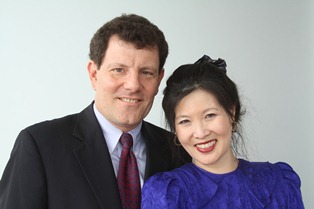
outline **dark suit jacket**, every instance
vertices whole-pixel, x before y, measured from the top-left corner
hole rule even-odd
[[[61,118],[36,124],[23,130],[17,138],[8,163],[2,177],[0,184],[0,209],[63,209],[121,209],[120,198],[116,180],[109,152],[99,124],[94,114],[92,104],[78,114],[71,115]],[[170,133],[147,122],[143,122],[142,132],[147,148],[147,158],[145,179],[157,172],[173,169],[175,166],[171,159],[171,155],[167,141],[173,137]]]

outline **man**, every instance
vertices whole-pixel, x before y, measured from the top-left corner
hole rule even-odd
[[[123,207],[121,201],[117,178],[121,153],[123,148],[119,140],[121,133],[130,133],[133,139],[133,146],[132,150],[135,156],[141,187],[145,179],[157,172],[169,170],[181,165],[173,160],[167,144],[174,136],[167,131],[153,125],[143,120],[150,110],[164,74],[163,68],[168,52],[168,46],[163,34],[159,29],[144,17],[133,15],[123,15],[108,22],[97,31],[90,43],[90,60],[88,64],[88,72],[95,94],[95,101],[81,112],[77,114],[36,124],[21,131],[17,139],[0,183],[0,209],[99,209],[119,209]]]

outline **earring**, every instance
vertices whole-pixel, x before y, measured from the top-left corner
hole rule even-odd
[[[232,132],[235,133],[236,133],[238,128],[238,124],[235,122],[233,122],[232,125]]]
[[[180,142],[177,137],[177,136],[175,133],[174,140],[174,144],[177,146],[182,146],[180,143]]]

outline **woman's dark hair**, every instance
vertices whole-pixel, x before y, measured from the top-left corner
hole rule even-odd
[[[233,122],[233,128],[236,132],[232,136],[232,148],[235,154],[239,156],[246,157],[246,153],[241,131],[241,116],[245,113],[242,109],[237,87],[235,83],[226,75],[226,65],[224,60],[220,59],[216,60],[212,60],[206,55],[196,62],[197,63],[183,65],[176,69],[166,82],[166,87],[163,92],[164,96],[162,103],[162,105],[168,125],[171,131],[175,134],[175,109],[178,104],[185,96],[198,89],[204,90],[214,95],[219,103],[224,109]]]
[[[105,24],[100,28],[98,30],[93,37],[90,43],[90,51],[89,55],[90,59],[94,61],[97,65],[99,69],[103,59],[107,50],[109,41],[112,36],[116,36],[122,40],[134,44],[138,49],[149,48],[157,48],[159,53],[159,73],[164,66],[168,53],[168,45],[166,41],[163,33],[157,26],[152,23],[147,19],[141,16],[134,14],[122,14],[122,15],[113,19]]]

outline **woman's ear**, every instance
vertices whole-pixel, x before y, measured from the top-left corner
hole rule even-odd
[[[236,115],[236,109],[234,106],[231,110],[230,108],[231,120],[232,131],[233,133],[237,132],[238,127],[238,123],[237,123],[235,115]]]
[[[231,116],[230,114],[232,122],[237,122],[235,120],[237,119],[235,117],[236,113],[236,109],[234,105],[230,110],[230,112]]]

